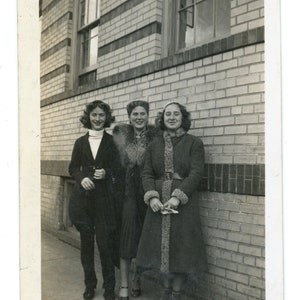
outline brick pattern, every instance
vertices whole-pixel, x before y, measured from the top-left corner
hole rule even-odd
[[[41,77],[40,80],[41,84],[42,84],[60,75],[65,73],[69,73],[70,69],[70,66],[68,65],[64,65],[60,67]]]
[[[99,88],[96,83],[92,91],[78,95],[42,108],[42,124],[48,124],[42,136],[42,143],[46,133],[52,135],[62,134],[62,141],[56,145],[51,151],[47,151],[52,144],[45,142],[46,147],[42,152],[50,154],[44,159],[55,160],[57,155],[62,159],[69,160],[70,153],[63,150],[66,142],[69,138],[68,134],[78,129],[80,125],[78,121],[85,103],[96,99],[103,100],[110,104],[116,117],[117,122],[127,122],[126,104],[132,99],[142,98],[150,102],[150,122],[154,122],[155,115],[169,101],[175,99],[185,105],[192,115],[192,124],[190,132],[195,135],[201,137],[205,146],[206,156],[206,162],[210,164],[264,164],[264,93],[263,89],[264,81],[263,77],[264,69],[264,44],[258,44],[194,61],[137,78],[129,81]],[[54,119],[50,112],[55,106],[57,115]],[[71,123],[64,127],[66,120]],[[71,112],[63,113],[65,109]]]
[[[100,21],[100,25],[101,25],[125,13],[141,3],[146,0],[132,0],[128,1],[128,0],[124,2],[117,6],[116,5],[117,0],[112,3],[107,1],[102,1],[102,13]],[[111,3],[114,6],[111,6],[107,4]]]
[[[129,101],[140,98],[150,102],[150,123],[154,123],[155,116],[169,100],[176,100],[185,105],[191,113],[192,119],[191,133],[201,138],[205,146],[206,171],[200,195],[201,215],[209,267],[208,272],[202,277],[200,285],[188,291],[206,299],[264,299],[264,233],[264,187],[264,35],[262,2],[255,0],[232,0],[232,35],[225,39],[187,50],[166,58],[157,57],[160,53],[160,34],[153,34],[152,40],[147,37],[99,57],[98,82],[69,91],[70,73],[63,73],[42,83],[41,122],[42,195],[41,200],[42,227],[60,229],[64,178],[67,174],[66,170],[75,140],[87,131],[79,123],[79,118],[86,103],[97,99],[105,101],[112,107],[117,123],[128,122],[125,106]],[[138,1],[106,0],[101,2],[101,13],[107,17],[100,27],[104,37],[100,39],[99,48],[153,22],[162,22],[162,1]],[[73,19],[56,22],[69,12],[73,14],[73,1],[44,0],[43,9],[51,4],[51,9],[42,16],[41,54],[54,52],[41,60],[41,76],[45,76],[61,66],[71,64],[67,57],[71,57],[70,46],[55,50],[50,50],[61,41],[72,38]],[[143,51],[147,44],[151,46],[147,50],[151,60],[138,65],[143,59]],[[125,62],[124,56],[136,49],[134,60]],[[118,11],[119,5],[133,5],[124,12]],[[106,67],[117,73],[105,73],[103,64],[107,63]]]
[[[246,196],[216,193],[202,192],[200,195],[200,210],[204,239],[206,243],[206,250],[208,261],[208,271],[202,278],[202,284],[195,288],[197,294],[205,299],[265,299],[264,290],[265,257],[264,250],[265,244],[264,240],[265,236],[264,223],[264,197]],[[191,288],[190,292],[195,293]]]
[[[232,164],[205,164],[205,174],[202,180],[201,186],[201,190],[206,191],[224,193],[244,194],[261,196],[265,195],[265,165],[256,164],[258,165],[240,164],[236,165]]]
[[[127,2],[137,2],[134,0],[116,0],[112,1],[106,0],[102,0],[101,3],[101,14],[105,15],[106,14],[112,11],[117,9],[120,5],[121,6]]]
[[[41,223],[42,229],[50,228],[53,230],[57,230],[61,229],[62,225],[60,222],[61,218],[62,210],[62,203],[61,199],[63,199],[63,181],[60,177],[54,176],[50,176],[42,175],[41,178]]]
[[[149,62],[139,66],[101,79],[89,86],[81,87],[67,94],[57,95],[54,97],[43,99],[41,105],[44,106],[62,100],[71,95],[73,96],[91,91],[97,89],[103,88],[107,86],[113,85],[139,77],[147,75],[170,68],[191,62],[203,58],[210,57],[216,54],[222,54],[226,61],[232,55],[230,51],[243,47],[257,44],[264,41],[264,28],[262,27],[250,31],[237,34],[224,39],[221,42],[224,46],[221,51],[218,47],[211,46],[207,46],[211,44],[219,44],[220,41],[216,41],[212,43],[206,44],[200,47],[195,48],[164,58]],[[265,66],[257,64],[252,66],[250,71],[255,72],[263,71]],[[227,62],[224,62],[221,66],[221,68],[225,69],[231,65]],[[109,59],[115,60],[115,54],[111,53]],[[252,46],[249,51],[244,54],[250,54],[253,48]],[[244,50],[240,50],[235,53],[239,53]],[[250,63],[252,57],[248,57]],[[238,68],[235,72],[241,72]],[[230,67],[234,68],[236,63]],[[221,85],[226,83],[217,83]],[[243,72],[247,72],[245,68]],[[101,76],[105,76],[103,72]],[[231,93],[235,91],[238,90],[232,90]],[[108,66],[111,64],[108,61]],[[240,82],[243,79],[239,79]]]
[[[264,25],[264,0],[231,0],[231,33],[233,34],[241,32],[255,28]]]
[[[41,55],[40,60],[43,61],[53,55],[60,50],[68,46],[71,46],[71,39],[69,38],[67,38],[58,43],[54,46],[47,50],[43,53]]]
[[[42,14],[45,15],[49,13],[54,7],[55,9],[55,6],[57,6],[59,2],[64,1],[62,0],[54,0],[42,8]]]
[[[161,28],[162,16],[161,1],[152,0],[148,1],[140,1],[135,1],[125,2],[120,6],[111,11],[107,14],[100,18],[99,35],[99,46],[97,76],[98,79],[104,78],[144,64],[150,62],[157,60],[161,57]],[[125,9],[121,14],[121,8]]]
[[[73,18],[73,5],[74,1],[68,0],[70,1],[43,1],[42,31],[41,36],[41,65],[40,69],[41,81],[41,93],[42,97],[51,97],[54,95],[60,94],[70,89],[71,52],[71,42]]]
[[[105,55],[113,51],[115,51],[141,39],[153,34],[161,34],[161,23],[155,22],[153,22],[141,28],[114,41],[110,43],[99,48],[98,49],[98,57],[100,57]]]
[[[223,193],[242,194],[258,196],[258,195],[262,196],[265,195],[264,183],[265,181],[265,165],[239,165],[217,164],[205,164],[205,170],[199,190],[204,191],[216,192]],[[48,175],[65,177],[69,177],[68,169],[69,161],[57,160],[58,161],[43,160],[41,163],[41,174]]]

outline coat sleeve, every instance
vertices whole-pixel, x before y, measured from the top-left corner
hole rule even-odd
[[[75,143],[73,149],[71,159],[71,161],[69,165],[69,174],[80,184],[83,178],[86,177],[84,173],[82,172],[81,159],[82,161],[81,152],[80,141],[78,138]]]
[[[152,150],[153,144],[152,142],[146,150],[144,168],[142,174],[142,182],[145,193],[144,198],[145,203],[149,206],[149,203],[150,199],[155,197],[160,198],[159,194],[155,189],[155,178],[153,169],[152,164]]]
[[[181,183],[172,193],[172,196],[176,197],[180,200],[181,204],[185,204],[188,202],[189,198],[194,191],[196,191],[200,183],[202,177],[204,173],[204,149],[203,144],[201,140],[195,137],[191,147],[189,155],[190,155],[190,170],[188,175]]]

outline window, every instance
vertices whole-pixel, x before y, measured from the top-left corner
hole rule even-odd
[[[230,11],[231,9],[230,0],[169,0],[165,8],[167,12],[168,26],[169,39],[167,47],[169,55],[179,50],[202,44],[226,37],[230,34]]]
[[[79,84],[87,83],[85,81],[95,81],[96,79],[97,58],[98,50],[98,35],[100,12],[100,0],[81,0],[79,8],[79,27],[78,31],[79,49]],[[88,76],[85,75],[88,74]]]

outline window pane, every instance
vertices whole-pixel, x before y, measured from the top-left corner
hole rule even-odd
[[[192,6],[187,9],[180,11],[179,18],[179,48],[181,48],[189,46],[193,44],[194,42],[194,7]]]
[[[92,37],[90,41],[90,58],[89,65],[93,65],[97,63],[98,44],[98,38],[97,31],[98,33],[98,29],[97,27],[93,29],[92,30],[92,34],[91,32]]]
[[[194,3],[194,0],[180,0],[180,4],[179,7],[180,9],[190,6]]]
[[[80,6],[80,26],[84,26],[86,23],[86,16],[85,12],[86,8],[85,3],[87,2],[84,0],[82,0]]]
[[[213,38],[214,34],[214,30],[213,26],[214,22],[213,13],[213,0],[207,0],[209,1],[204,1],[197,4],[196,7],[195,25],[196,27],[196,35],[195,39],[196,43],[203,42]]]
[[[84,68],[88,66],[89,50],[89,32],[85,32],[86,33],[83,33],[82,50],[81,49],[82,57],[82,63],[81,67]]]
[[[218,0],[216,6],[216,37],[224,37],[228,35],[229,35],[230,31],[230,0]]]
[[[82,54],[82,62],[81,67],[84,68],[93,65],[97,63],[98,43],[98,27],[94,27],[93,29],[85,31],[82,35],[83,40],[82,43],[82,48],[81,52]]]
[[[97,9],[97,2],[99,1],[95,0],[89,0],[89,4],[88,21],[89,23],[93,21],[98,18]]]
[[[83,26],[88,24],[99,18],[100,6],[100,0],[83,0],[81,1],[80,14],[80,26]]]

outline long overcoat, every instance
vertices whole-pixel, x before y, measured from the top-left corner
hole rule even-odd
[[[147,269],[154,269],[159,270],[164,273],[178,272],[183,273],[198,273],[206,268],[205,248],[203,243],[200,219],[198,187],[204,170],[204,148],[201,140],[195,136],[185,133],[183,136],[172,139],[172,151],[168,154],[168,148],[165,147],[165,140],[163,136],[158,137],[150,144],[146,153],[144,168],[142,176],[143,185],[145,192],[145,202],[149,204],[149,200],[156,195],[163,201],[163,187],[167,177],[165,172],[167,164],[171,161],[173,170],[173,178],[171,181],[171,194],[177,197],[180,201],[178,208],[179,214],[163,215],[159,212],[153,212],[149,205],[148,207],[138,250],[137,260],[137,264]]]

